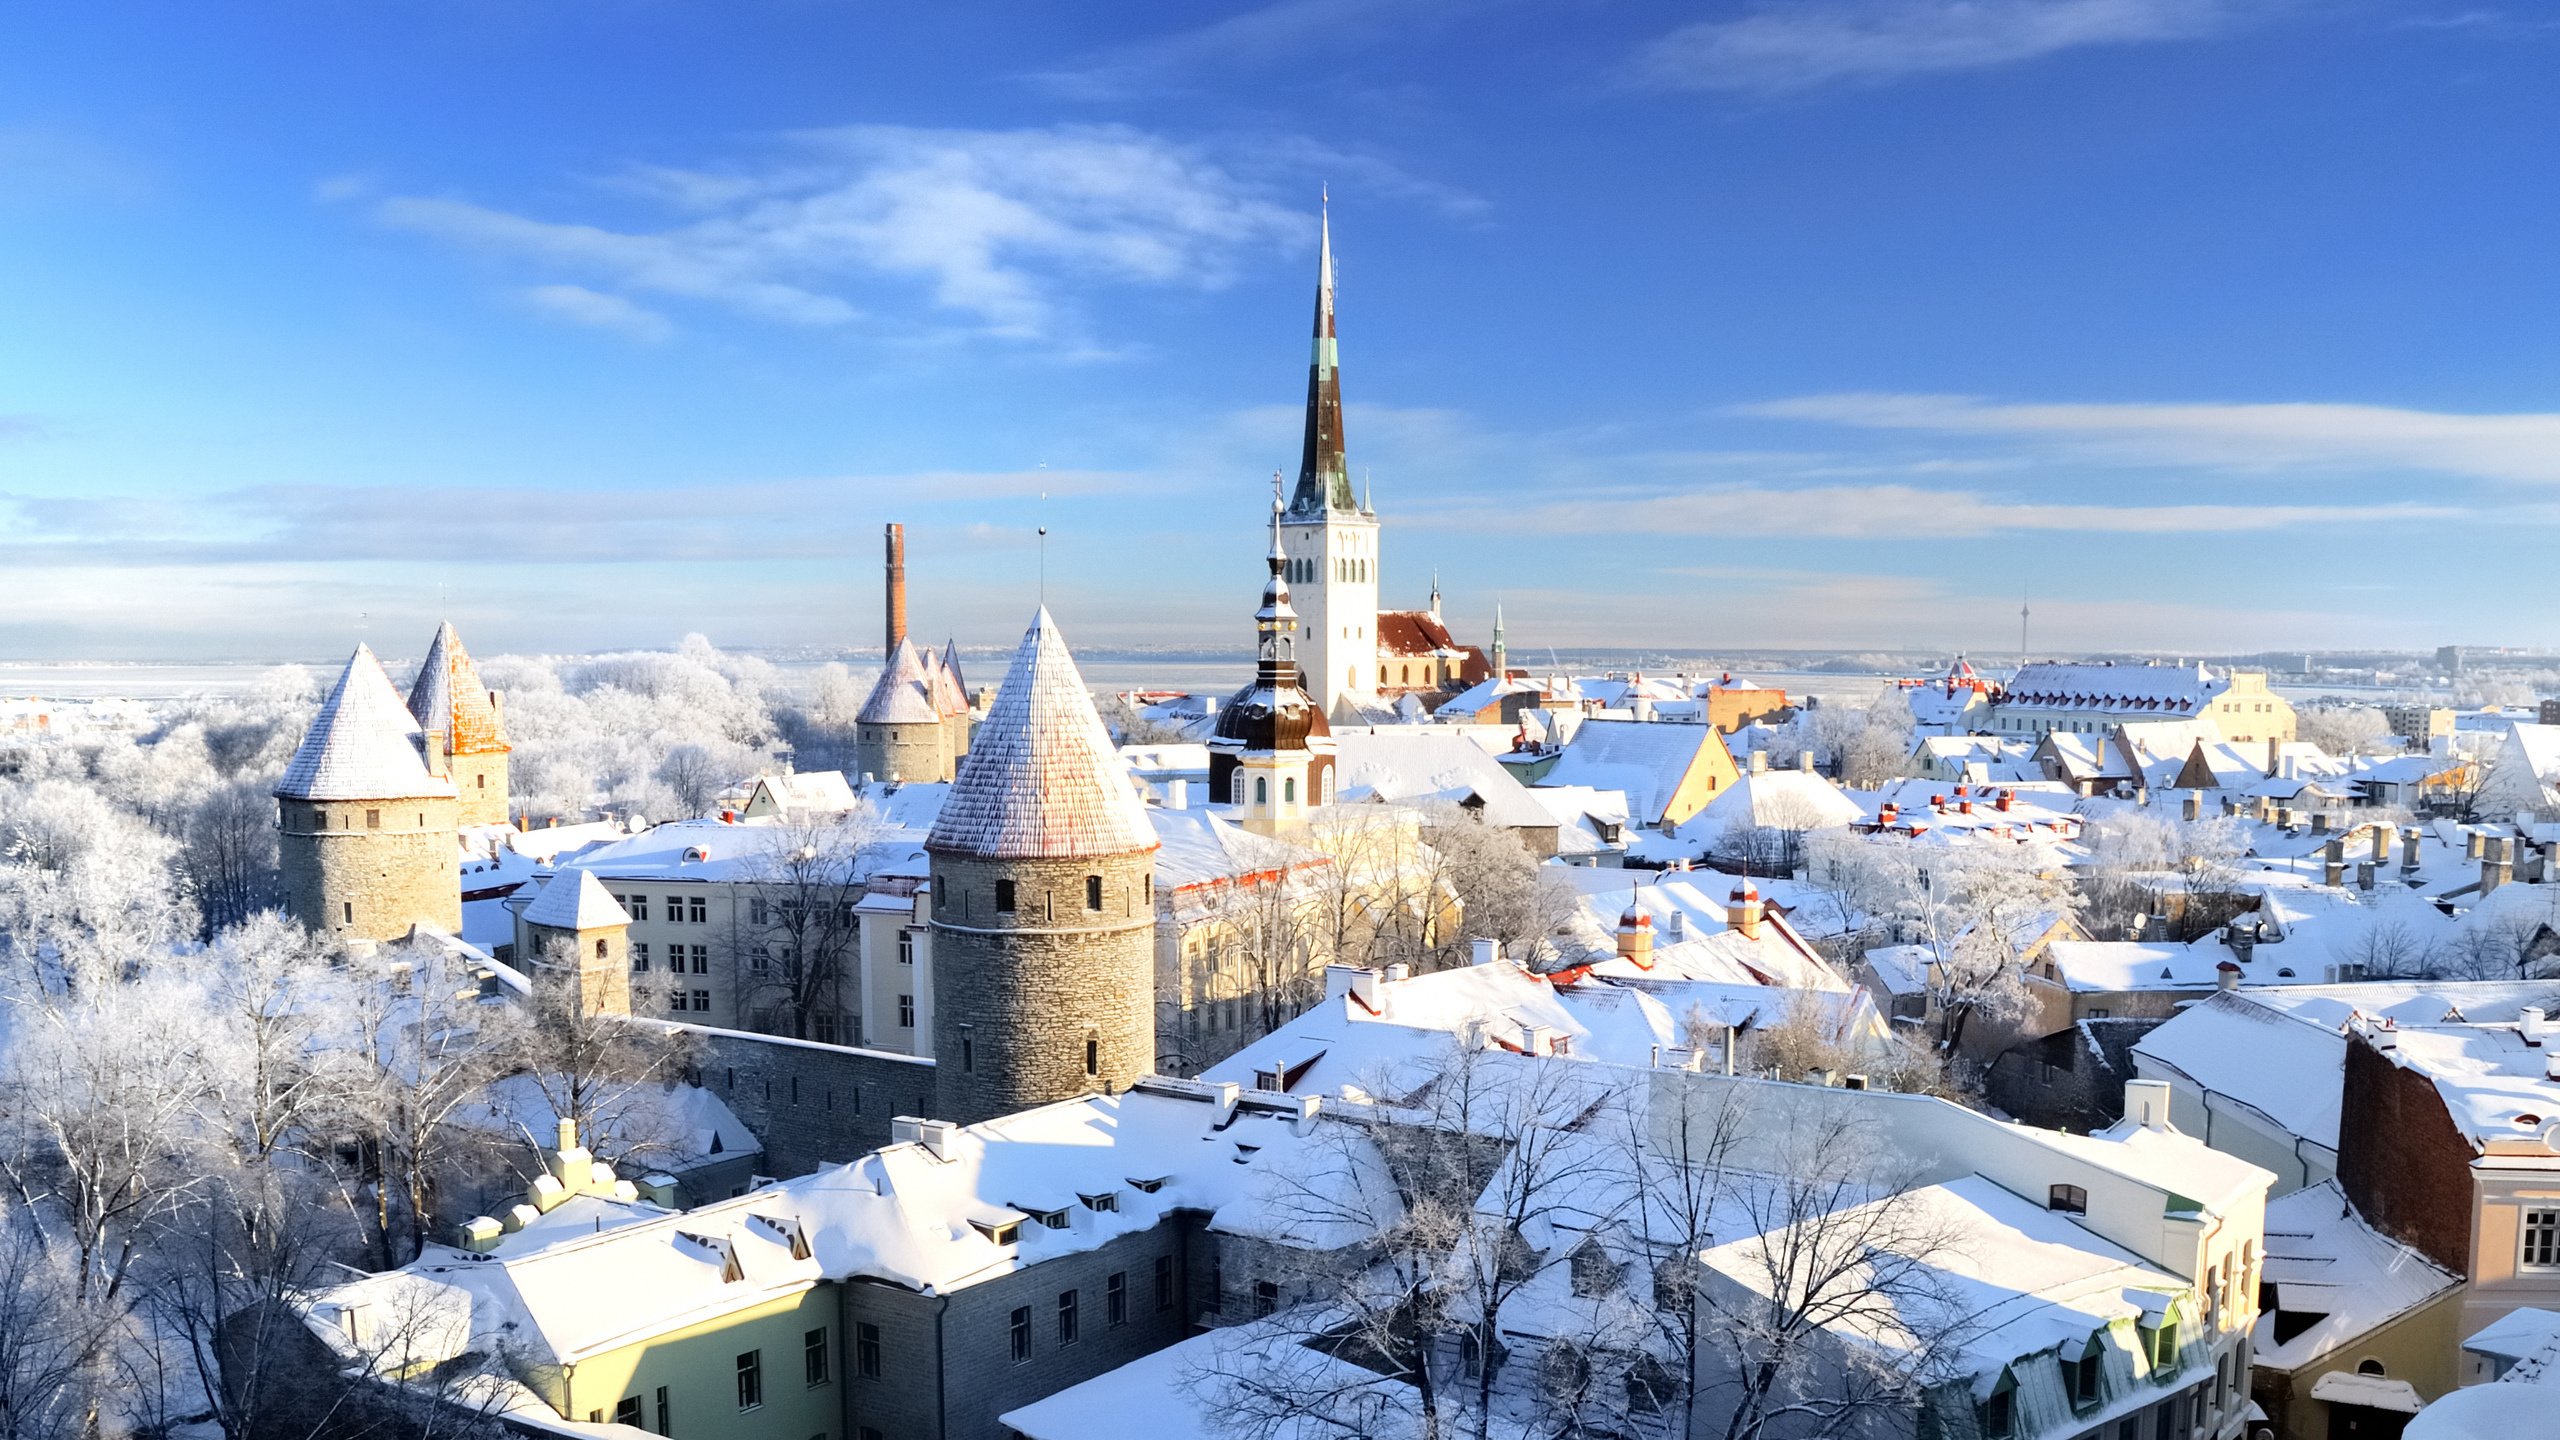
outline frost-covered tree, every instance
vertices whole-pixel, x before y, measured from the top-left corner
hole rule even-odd
[[[0,945],[23,966],[50,965],[65,979],[108,977],[140,964],[196,930],[195,909],[175,871],[176,842],[87,784],[49,778],[28,786],[0,788]]]

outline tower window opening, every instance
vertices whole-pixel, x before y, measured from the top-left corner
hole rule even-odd
[[[1297,799],[1295,777],[1284,777],[1283,782],[1283,802],[1289,804],[1294,804]]]
[[[1085,1071],[1088,1076],[1098,1075],[1099,1065],[1099,1038],[1089,1035],[1085,1042]]]
[[[1087,875],[1085,883],[1085,902],[1087,910],[1100,911],[1103,907],[1103,880],[1099,875]]]
[[[343,923],[352,924],[352,902],[342,902]]]
[[[1268,803],[1268,782],[1266,777],[1256,777],[1254,781],[1254,801],[1257,805]]]
[[[1016,895],[1015,882],[1009,879],[1000,879],[995,882],[995,910],[1001,914],[1010,914],[1016,910]]]
[[[595,943],[595,957],[600,960],[609,958],[609,948],[607,940],[599,938]]]
[[[381,818],[382,812],[378,809],[369,809],[365,812],[368,829],[380,830],[382,822]]]

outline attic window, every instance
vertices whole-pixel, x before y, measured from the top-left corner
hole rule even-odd
[[[1080,1194],[1079,1199],[1088,1210],[1099,1213],[1118,1213],[1119,1207],[1117,1191],[1106,1191],[1096,1194]]]
[[[969,1223],[984,1237],[997,1245],[1012,1245],[1018,1243],[1021,1222],[1017,1220],[995,1223],[973,1219]]]
[[[1069,1222],[1069,1214],[1064,1208],[1056,1210],[1025,1210],[1030,1217],[1038,1221],[1043,1227],[1055,1230],[1067,1229]]]
[[[1169,1177],[1136,1178],[1132,1177],[1127,1181],[1131,1187],[1143,1193],[1153,1194],[1162,1190]]]
[[[2087,1193],[2084,1187],[2070,1184],[2054,1184],[2049,1187],[2048,1209],[2054,1212],[2085,1215],[2087,1211]]]

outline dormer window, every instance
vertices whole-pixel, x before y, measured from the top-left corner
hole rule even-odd
[[[1117,1191],[1107,1191],[1094,1194],[1080,1194],[1079,1199],[1088,1210],[1099,1213],[1118,1213],[1119,1207]]]
[[[1979,1407],[1980,1431],[1985,1440],[2008,1440],[2015,1428],[2015,1380],[2005,1370],[1992,1392]]]
[[[1142,1193],[1153,1194],[1162,1190],[1169,1177],[1160,1177],[1142,1178],[1132,1177],[1127,1181],[1132,1188]]]
[[[2084,1187],[2070,1184],[2054,1184],[2049,1187],[2048,1209],[2058,1213],[2085,1215],[2087,1211],[2088,1197]]]
[[[970,1224],[984,1237],[997,1245],[1013,1245],[1018,1243],[1021,1222],[1017,1220],[998,1222],[971,1220]]]
[[[1061,1231],[1069,1227],[1069,1212],[1064,1209],[1048,1210],[1026,1209],[1026,1214],[1045,1228]]]
[[[2100,1398],[2103,1347],[2100,1338],[2093,1335],[2076,1358],[2065,1358],[2062,1366],[2066,1392],[2074,1408],[2084,1410],[2096,1404]]]

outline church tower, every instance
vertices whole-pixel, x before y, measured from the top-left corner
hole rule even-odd
[[[1340,720],[1378,702],[1377,626],[1378,604],[1378,524],[1376,515],[1354,496],[1347,466],[1338,357],[1328,214],[1321,223],[1319,270],[1301,469],[1281,527],[1288,579],[1298,588],[1303,640],[1301,655],[1311,694],[1326,714]]]
[[[1155,1061],[1153,864],[1158,839],[1128,769],[1110,740],[1056,624],[1043,607],[1027,631],[925,843],[930,859],[934,1053],[940,1118],[965,1123],[1079,1095],[1120,1090],[1153,1070]]]
[[[458,935],[461,929],[457,797],[441,731],[422,731],[372,651],[360,644],[315,717],[278,785],[281,877],[288,914],[322,937],[383,941],[405,937],[418,923]]]
[[[1288,560],[1282,536],[1284,509],[1275,476],[1269,575],[1255,619],[1259,654],[1256,679],[1230,699],[1220,712],[1210,747],[1209,783],[1212,800],[1232,804],[1243,827],[1266,836],[1304,823],[1308,810],[1330,799],[1334,760],[1327,716],[1303,688],[1295,651],[1297,623],[1286,575]]]
[[[508,743],[505,739],[502,696],[482,685],[474,663],[449,621],[438,630],[409,696],[408,708],[422,732],[441,734],[459,804],[461,826],[506,824],[510,820]]]

